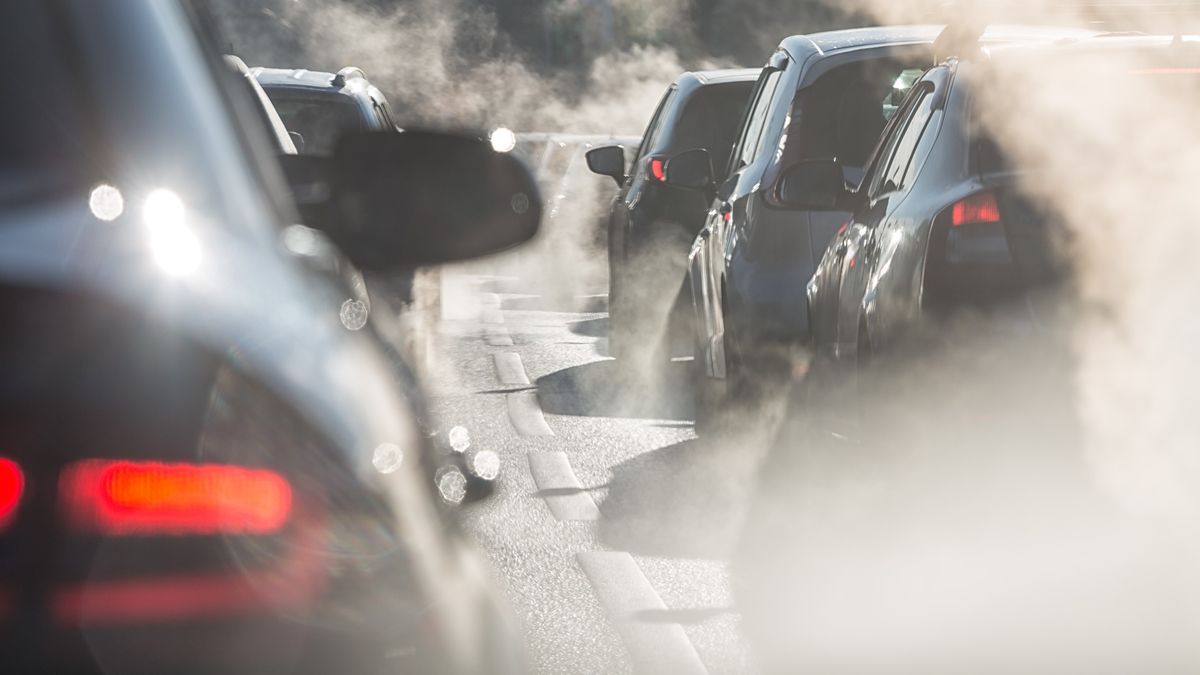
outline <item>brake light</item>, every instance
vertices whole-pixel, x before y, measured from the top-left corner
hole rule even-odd
[[[62,475],[60,491],[67,517],[74,526],[89,531],[112,535],[139,534],[266,534],[280,529],[291,515],[292,489],[283,477],[271,471],[220,465],[203,465],[101,460],[86,460],[68,467]]]
[[[12,460],[5,458],[0,458],[0,528],[6,527],[11,521],[16,511],[23,493],[24,485],[24,476],[19,466]]]
[[[1001,219],[998,204],[993,192],[982,192],[970,196],[954,204],[952,208],[952,217],[951,224],[956,227],[973,224],[1000,223]]]
[[[651,176],[659,182],[666,182],[665,169],[665,160],[658,158],[651,158],[649,165]]]

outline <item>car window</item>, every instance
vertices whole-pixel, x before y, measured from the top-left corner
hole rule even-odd
[[[731,171],[751,163],[760,155],[760,149],[762,138],[770,110],[770,106],[782,75],[782,71],[773,69],[768,71],[761,77],[753,105],[748,114],[735,160],[736,166],[730,167]]]
[[[328,155],[332,153],[334,145],[339,137],[346,132],[365,129],[359,106],[351,98],[341,95],[324,95],[293,91],[283,88],[270,88],[268,94],[288,130],[299,134],[304,138],[303,155]]]
[[[641,166],[643,160],[651,148],[655,145],[662,130],[661,126],[664,111],[676,93],[676,88],[671,86],[660,101],[658,106],[643,136],[642,142],[637,152],[634,167]]]
[[[695,93],[687,103],[669,141],[670,154],[700,147],[708,151],[715,164],[720,165],[726,162],[733,145],[739,124],[745,112],[754,82],[738,82],[705,86]]]
[[[12,73],[20,73],[20,81],[36,84],[21,88],[21,94],[8,97],[0,113],[0,200],[29,197],[41,192],[72,188],[91,179],[89,175],[100,172],[94,152],[90,151],[88,120],[82,112],[78,96],[82,88],[69,84],[74,82],[63,51],[55,46],[61,42],[52,35],[47,5],[40,3],[2,3],[0,19],[5,25],[22,27],[8,32],[0,43],[0,56]]]
[[[873,198],[879,195],[885,182],[885,177],[897,144],[911,117],[916,106],[924,97],[924,88],[920,87],[911,91],[908,97],[901,105],[895,116],[886,129],[884,134],[873,154],[868,176],[864,177],[864,182],[867,186],[869,196]]]
[[[855,173],[861,172],[886,125],[916,78],[908,79],[908,74],[921,72],[896,59],[872,59],[839,66],[818,78],[812,85],[800,89],[794,98],[782,161],[789,165],[811,159],[836,159]]]
[[[934,99],[931,87],[924,86],[919,93],[919,97],[904,128],[899,134],[893,155],[888,165],[884,170],[884,186],[890,185],[895,189],[901,189],[907,186],[905,176],[911,165],[920,140],[926,129],[932,116]]]

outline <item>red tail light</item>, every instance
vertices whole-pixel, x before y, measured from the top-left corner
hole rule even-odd
[[[665,182],[666,178],[665,173],[665,160],[658,158],[651,158],[649,164],[651,176],[659,182]]]
[[[994,192],[982,192],[970,196],[953,205],[952,210],[952,219],[951,224],[956,227],[966,225],[975,224],[996,223],[1001,222],[999,207]]]
[[[12,460],[5,458],[0,458],[0,529],[6,527],[11,521],[17,509],[24,490],[24,476],[19,466]]]
[[[78,528],[105,534],[265,534],[278,530],[289,519],[292,503],[291,487],[283,477],[271,471],[219,465],[174,464],[100,460],[88,460],[71,465],[63,473],[60,491],[68,519]]]

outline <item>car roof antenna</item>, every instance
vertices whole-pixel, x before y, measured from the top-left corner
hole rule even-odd
[[[943,61],[952,57],[966,58],[977,54],[981,51],[979,42],[987,27],[987,22],[978,18],[960,16],[958,20],[949,22],[933,43],[934,65],[938,65]]]

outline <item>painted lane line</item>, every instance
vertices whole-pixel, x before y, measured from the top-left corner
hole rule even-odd
[[[612,551],[584,551],[577,555],[580,566],[590,581],[597,597],[629,652],[635,673],[704,674],[708,671],[680,624],[648,622],[636,619],[640,612],[668,609],[629,553]]]
[[[501,325],[486,325],[484,338],[486,343],[492,346],[514,346],[514,343],[507,329]]]
[[[494,364],[498,379],[503,385],[527,385],[531,384],[519,354],[512,352],[495,352],[493,356]]]
[[[599,519],[600,513],[590,494],[586,492],[571,467],[567,456],[564,452],[555,451],[551,452],[531,452],[527,455],[534,480],[552,514],[560,521],[593,521]]]
[[[536,391],[520,391],[506,394],[506,400],[510,421],[519,434],[526,436],[552,436],[553,432],[547,424],[537,399]]]

